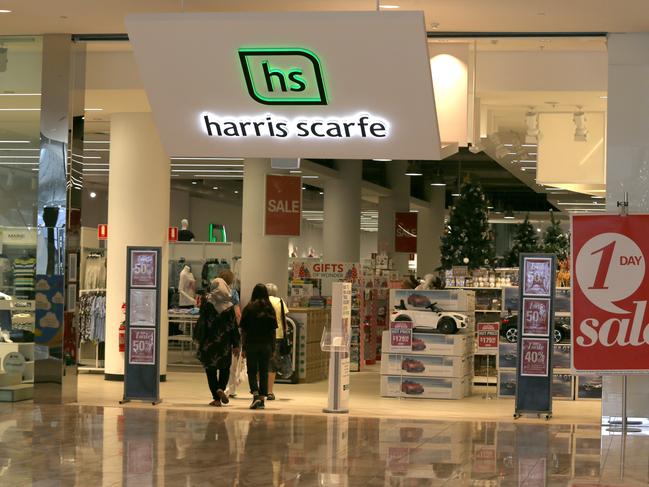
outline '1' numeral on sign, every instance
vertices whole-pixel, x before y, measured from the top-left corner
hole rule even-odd
[[[616,241],[612,241],[611,243],[591,253],[592,256],[600,252],[602,255],[593,286],[589,287],[589,289],[600,290],[609,289],[606,285],[606,280],[612,259],[616,243]]]

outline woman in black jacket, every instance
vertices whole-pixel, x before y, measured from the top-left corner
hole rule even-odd
[[[213,399],[209,405],[219,407],[230,402],[225,392],[229,378],[231,363],[233,353],[238,354],[240,341],[235,312],[231,300],[231,291],[223,279],[217,278],[210,283],[210,292],[201,306],[195,336],[198,343],[197,357],[205,368],[209,386]]]
[[[250,409],[261,409],[265,407],[264,401],[268,393],[268,383],[269,361],[274,351],[277,322],[275,312],[270,302],[267,287],[263,284],[257,284],[253,290],[250,303],[243,309],[240,327],[242,333],[243,349],[246,358],[248,377],[253,399]]]

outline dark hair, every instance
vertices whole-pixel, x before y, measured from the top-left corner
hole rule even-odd
[[[265,284],[257,283],[253,289],[251,297],[251,301],[261,301],[266,302],[270,304],[269,294]]]
[[[222,278],[228,285],[229,286],[231,286],[234,280],[234,275],[232,271],[228,269],[225,269],[219,273],[218,277]]]

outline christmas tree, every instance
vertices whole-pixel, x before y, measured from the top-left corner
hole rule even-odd
[[[516,227],[516,232],[512,246],[507,258],[507,262],[510,267],[515,267],[519,265],[519,257],[520,253],[533,253],[539,251],[536,232],[529,220],[529,215],[527,215],[524,221]]]
[[[563,232],[559,221],[554,217],[554,213],[550,211],[550,217],[551,223],[545,232],[542,245],[543,252],[552,253],[556,254],[559,261],[564,261],[568,259],[570,248],[570,240],[568,234]]]
[[[470,268],[477,268],[489,264],[493,256],[492,236],[490,230],[488,220],[487,200],[480,186],[468,180],[461,187],[460,194],[455,203],[451,208],[448,222],[441,240],[441,257],[442,263],[441,268],[448,269],[455,265],[466,265]]]

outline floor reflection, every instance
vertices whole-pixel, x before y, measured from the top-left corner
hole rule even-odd
[[[114,408],[36,405],[0,405],[0,485],[21,486],[219,486],[383,486],[404,487],[438,485],[451,486],[566,486],[599,484],[632,486],[649,484],[649,432],[624,436],[594,426],[512,422],[450,422],[307,415],[291,415],[218,411],[203,412],[148,408]]]

